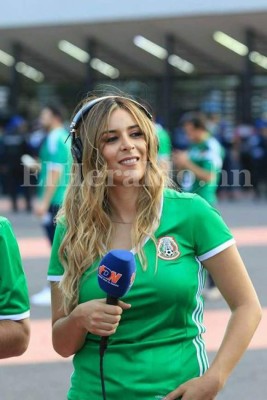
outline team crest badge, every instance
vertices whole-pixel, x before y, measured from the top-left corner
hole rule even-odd
[[[159,258],[166,260],[173,260],[179,257],[180,256],[180,252],[177,244],[174,238],[170,236],[165,236],[167,237],[163,237],[158,240],[157,249],[157,254]]]

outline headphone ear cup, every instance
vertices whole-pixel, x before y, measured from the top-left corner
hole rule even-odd
[[[83,157],[82,150],[83,148],[81,140],[78,136],[77,138],[74,138],[72,142],[71,151],[73,158],[77,163],[82,164],[82,155]]]

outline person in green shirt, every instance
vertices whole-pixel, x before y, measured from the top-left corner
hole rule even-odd
[[[47,105],[42,110],[40,116],[40,123],[47,133],[39,151],[40,171],[39,175],[38,196],[38,202],[35,208],[35,212],[39,217],[43,218],[43,224],[50,242],[52,244],[55,229],[55,225],[53,220],[59,209],[63,201],[64,195],[69,178],[70,168],[70,149],[69,142],[66,142],[68,133],[63,124],[63,120],[61,111],[57,106]]]
[[[69,142],[67,141],[68,133],[63,124],[62,110],[57,106],[53,105],[46,105],[42,110],[40,114],[40,123],[46,133],[46,137],[43,141],[39,151],[40,170],[38,180],[38,201],[35,207],[35,213],[40,219],[50,244],[52,244],[55,231],[55,217],[62,204],[70,173],[70,162],[71,158]],[[31,298],[31,303],[35,305],[50,305],[51,299],[49,286],[46,285],[39,293],[34,294]]]
[[[246,349],[260,320],[261,310],[257,296],[236,248],[233,236],[217,211],[197,194],[182,193],[166,187],[165,177],[157,163],[157,137],[151,115],[142,105],[127,97],[113,95],[101,97],[90,97],[83,102],[71,123],[73,162],[71,178],[58,219],[48,271],[48,279],[51,283],[52,293],[52,332],[54,349],[63,357],[74,356],[70,388],[66,397],[70,400],[99,400],[103,398],[101,389],[99,348],[101,337],[110,337],[103,364],[107,400],[125,399],[129,400],[184,399],[204,400],[213,399],[225,384],[231,372]],[[206,271],[210,272],[233,313],[222,344],[210,367],[208,361],[204,342],[203,307],[202,292],[205,282]],[[98,284],[98,267],[103,256],[112,249],[130,250],[134,255],[137,267],[135,280],[130,291],[115,305],[106,304],[106,294]]]
[[[217,192],[218,184],[222,168],[224,156],[224,150],[223,148],[216,138],[211,136],[206,127],[204,116],[198,113],[189,113],[182,118],[182,126],[186,134],[189,141],[189,145],[186,151],[179,150],[174,152],[174,161],[176,166],[181,170],[179,182],[184,192],[196,193],[202,197],[213,206],[215,206],[217,202]]]
[[[18,356],[24,353],[28,346],[30,334],[30,325],[29,320],[30,312],[28,290],[25,274],[22,265],[21,258],[16,238],[10,223],[6,218],[0,216],[0,256],[1,260],[0,273],[0,359],[11,357]]]
[[[217,190],[223,163],[224,153],[224,149],[216,138],[212,137],[206,127],[205,117],[199,113],[187,113],[182,119],[181,124],[186,134],[189,141],[188,149],[185,151],[178,150],[174,152],[173,159],[174,163],[179,170],[179,182],[184,192],[196,193],[207,201],[211,206],[216,206],[217,200]],[[210,299],[219,299],[221,295],[214,282],[209,274],[207,287],[205,290],[205,296]]]

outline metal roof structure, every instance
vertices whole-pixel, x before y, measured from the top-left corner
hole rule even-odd
[[[95,59],[99,59],[115,67],[119,72],[119,80],[139,79],[145,81],[149,79],[162,79],[169,71],[173,78],[184,79],[229,75],[242,76],[246,78],[247,74],[267,75],[267,62],[266,68],[250,61],[247,56],[241,56],[216,42],[213,37],[215,31],[221,31],[249,47],[249,52],[255,52],[267,57],[267,3],[262,0],[250,0],[246,2],[225,0],[223,4],[219,5],[210,0],[203,1],[189,0],[185,6],[174,0],[166,0],[160,3],[151,0],[143,1],[139,0],[125,2],[121,0],[110,1],[103,0],[85,5],[83,0],[76,0],[75,4],[69,0],[63,3],[58,0],[48,0],[44,3],[37,3],[33,0],[14,0],[12,4],[3,4],[0,20],[0,49],[21,62],[34,68],[43,74],[44,78],[42,83],[60,85],[83,85],[92,74],[94,80],[108,79],[101,73],[91,69],[90,62],[81,62],[60,50],[58,46],[60,41],[65,40],[82,49]],[[170,54],[174,54],[192,64],[194,68],[193,73],[186,73],[168,64],[166,59],[159,59],[138,47],[134,43],[134,39],[138,34],[162,47]],[[15,87],[14,70],[2,63],[0,53],[0,85],[8,85],[12,79]],[[32,85],[28,78],[22,77],[26,84]],[[117,79],[109,79],[112,83]]]
[[[265,9],[255,12],[213,13],[193,15],[174,15],[166,17],[150,17],[122,19],[122,16],[116,20],[100,21],[77,22],[67,23],[63,20],[59,20],[58,24],[46,22],[35,26],[33,21],[29,25],[14,23],[11,27],[3,24],[0,30],[0,49],[9,54],[13,54],[13,45],[21,45],[21,60],[42,72],[48,82],[69,82],[70,79],[79,82],[85,74],[87,66],[59,50],[58,45],[59,41],[66,40],[87,51],[94,42],[95,46],[95,56],[118,69],[120,73],[120,78],[125,79],[151,77],[161,77],[164,71],[164,61],[157,58],[135,46],[133,40],[135,36],[141,35],[163,47],[166,47],[166,37],[171,37],[173,41],[173,50],[175,54],[193,64],[195,68],[193,75],[197,76],[203,74],[235,74],[242,73],[244,66],[244,58],[215,42],[213,38],[214,31],[221,31],[246,44],[246,33],[249,29],[254,33],[253,50],[259,51],[267,56],[267,5]],[[0,79],[2,83],[9,80],[9,68],[0,63]],[[266,74],[267,70],[255,65],[255,73]],[[185,73],[173,67],[175,76],[185,76]]]

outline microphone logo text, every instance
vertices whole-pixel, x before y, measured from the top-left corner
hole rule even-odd
[[[101,265],[100,267],[99,265],[98,273],[99,277],[105,281],[106,281],[113,285],[118,286],[117,284],[118,282],[122,276],[122,274],[116,272],[111,270],[107,267],[105,265]]]

